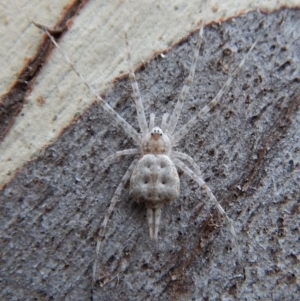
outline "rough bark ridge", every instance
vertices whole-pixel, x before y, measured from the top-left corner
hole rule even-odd
[[[200,56],[193,87],[184,108],[181,125],[212,99],[263,28],[268,28],[218,107],[180,142],[177,149],[193,157],[203,172],[205,180],[234,222],[244,260],[238,263],[228,228],[194,182],[181,173],[181,194],[179,199],[164,207],[159,242],[156,247],[149,241],[145,208],[134,203],[126,189],[109,223],[99,262],[100,279],[94,287],[93,300],[296,300],[299,295],[299,167],[300,153],[299,130],[300,126],[299,59],[300,40],[297,31],[300,26],[300,10],[283,10],[269,15],[250,14],[219,25],[215,24],[204,29],[205,46]],[[100,224],[115,189],[132,158],[124,158],[104,172],[99,172],[98,167],[104,157],[118,150],[133,147],[132,141],[106,115],[98,105],[94,105],[74,124],[68,128],[57,142],[47,148],[36,161],[29,163],[1,193],[1,273],[0,291],[1,300],[89,300],[91,296],[93,258],[95,253],[95,241]],[[137,74],[146,109],[161,116],[165,112],[171,112],[187,72],[196,34],[175,48],[163,58],[159,56]],[[106,98],[137,129],[137,121],[127,81],[120,81]]]

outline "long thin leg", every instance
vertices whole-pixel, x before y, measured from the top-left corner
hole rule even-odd
[[[184,160],[188,161],[194,169],[195,172],[200,178],[202,174],[200,169],[196,162],[193,159],[193,158],[186,154],[181,152],[176,151],[172,151],[171,157],[173,158],[173,157]]]
[[[164,113],[162,119],[161,128],[163,132],[165,132],[167,127],[167,120],[169,115],[168,113]]]
[[[121,196],[122,191],[126,183],[129,179],[138,160],[139,159],[135,159],[130,165],[127,170],[117,188],[110,203],[107,213],[102,223],[101,228],[99,232],[99,237],[97,240],[96,252],[96,256],[93,269],[93,282],[94,284],[97,269],[99,252],[100,251],[101,243],[103,242],[106,228],[109,219],[113,211],[115,206],[119,200]]]
[[[161,207],[156,207],[158,208],[147,208],[147,215],[148,223],[150,238],[151,240],[155,240],[156,241],[158,237],[158,233],[161,217]]]
[[[203,30],[203,20],[200,27],[199,34],[199,35],[195,49],[194,48],[193,58],[190,69],[189,74],[185,81],[184,85],[179,96],[179,98],[176,104],[170,119],[167,129],[167,134],[172,135],[176,126],[187,94],[189,90],[191,85],[192,85],[195,72],[196,65],[199,54],[200,47],[202,42]]]
[[[223,86],[212,101],[202,109],[201,110],[198,114],[193,117],[175,133],[173,137],[174,143],[178,142],[181,139],[190,131],[190,129],[196,125],[202,117],[202,116],[206,114],[217,105],[224,93],[224,92],[230,85],[232,81],[238,73],[242,67],[250,53],[253,49],[257,43],[260,38],[260,36],[259,36],[252,45],[240,63],[229,77]]]
[[[136,148],[131,148],[133,149],[128,149],[120,151],[118,151],[114,154],[109,156],[104,159],[98,168],[99,170],[104,169],[105,169],[110,165],[118,158],[125,155],[136,155],[140,153],[140,150]]]
[[[127,134],[138,144],[140,144],[141,139],[139,135],[135,129],[124,119],[108,104],[102,99],[87,81],[83,75],[79,72],[78,72],[76,68],[68,56],[61,48],[56,42],[55,40],[49,32],[46,27],[36,23],[32,23],[35,25],[46,33],[51,40],[52,42],[59,50],[63,55],[67,63],[82,81],[96,98],[100,104],[110,115],[118,124],[120,124]]]
[[[181,169],[189,176],[195,181],[197,182],[200,187],[204,190],[209,197],[210,201],[215,205],[220,213],[225,219],[229,226],[232,236],[234,245],[236,246],[239,258],[241,258],[241,256],[237,241],[235,230],[233,224],[233,223],[222,207],[216,199],[209,187],[206,184],[201,177],[197,175],[188,167],[180,160],[178,158],[174,158],[173,161],[175,165]]]
[[[151,113],[150,115],[149,128],[151,131],[154,127],[155,123],[155,114]]]
[[[148,130],[144,109],[141,96],[138,85],[133,69],[131,57],[130,53],[130,49],[127,35],[127,24],[125,27],[125,37],[126,47],[127,57],[129,65],[129,76],[131,83],[131,84],[133,91],[133,98],[135,102],[138,120],[139,124],[142,134],[144,134],[149,131]]]
[[[157,240],[158,236],[158,232],[161,218],[161,209],[160,207],[153,209],[155,210],[154,215],[154,240]]]
[[[153,209],[151,208],[147,208],[147,215],[148,223],[149,231],[150,239],[153,239],[154,238],[153,231]]]

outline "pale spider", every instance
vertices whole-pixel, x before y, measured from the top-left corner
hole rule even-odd
[[[164,204],[172,201],[179,197],[180,189],[180,182],[176,167],[178,167],[197,183],[206,193],[211,201],[228,223],[235,244],[239,254],[239,249],[236,242],[236,234],[231,220],[217,200],[211,190],[205,183],[201,176],[201,172],[197,164],[189,155],[172,149],[189,131],[192,127],[196,126],[199,120],[213,108],[220,100],[225,90],[230,84],[241,68],[249,54],[255,46],[259,38],[254,42],[244,57],[212,101],[206,105],[192,118],[178,130],[174,132],[189,89],[192,84],[203,35],[203,22],[201,22],[197,43],[193,53],[193,57],[188,76],[185,81],[177,102],[169,120],[169,114],[163,114],[160,128],[155,124],[155,114],[151,112],[148,125],[141,96],[132,65],[127,34],[127,29],[125,29],[125,37],[127,57],[129,64],[129,76],[133,92],[132,95],[135,103],[140,130],[140,134],[108,104],[102,99],[86,80],[84,76],[78,71],[67,55],[56,42],[47,28],[38,24],[34,24],[44,30],[54,44],[62,53],[66,61],[97,99],[100,104],[136,143],[137,148],[128,149],[119,151],[105,159],[101,166],[106,168],[118,158],[125,155],[133,155],[137,156],[132,162],[123,176],[111,200],[108,211],[103,220],[97,241],[96,256],[93,271],[94,280],[97,267],[97,259],[102,241],[104,240],[105,230],[110,217],[126,183],[130,178],[130,193],[137,202],[146,204],[150,238],[157,241],[161,214],[161,209]],[[189,162],[189,168],[183,161]]]

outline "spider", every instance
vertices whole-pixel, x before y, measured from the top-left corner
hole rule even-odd
[[[126,183],[130,180],[130,192],[136,202],[142,203],[146,205],[150,239],[157,240],[161,215],[162,206],[178,198],[180,193],[180,182],[177,170],[179,168],[198,184],[208,196],[211,203],[215,205],[220,213],[225,219],[230,229],[234,243],[239,251],[236,240],[236,235],[233,223],[202,178],[200,169],[195,161],[187,154],[173,150],[174,146],[194,127],[198,124],[199,120],[218,104],[226,88],[228,88],[234,78],[242,67],[250,53],[258,42],[258,37],[212,101],[206,105],[193,117],[185,124],[175,131],[185,100],[193,81],[198,57],[203,38],[203,23],[201,21],[197,43],[193,52],[193,56],[188,76],[185,80],[180,94],[171,116],[167,113],[163,114],[160,126],[157,126],[154,113],[150,113],[149,124],[147,121],[140,92],[132,64],[126,26],[125,27],[125,38],[127,59],[129,64],[129,77],[133,91],[132,95],[135,104],[140,132],[137,131],[125,120],[107,103],[102,99],[73,64],[68,56],[57,43],[50,33],[50,29],[38,24],[34,24],[46,33],[53,43],[62,53],[66,61],[95,97],[104,110],[115,120],[134,141],[138,147],[119,151],[105,159],[100,167],[106,168],[118,158],[122,156],[135,155],[134,159],[123,176],[112,198],[107,212],[101,225],[96,250],[96,258],[93,269],[93,280],[97,269],[97,258],[104,238],[107,225],[115,206],[121,197],[121,193]]]

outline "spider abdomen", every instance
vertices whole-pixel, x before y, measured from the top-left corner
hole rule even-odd
[[[147,154],[142,157],[137,164],[132,174],[130,181],[130,191],[137,202],[144,202],[147,208],[155,208],[173,200],[179,196],[179,191],[180,183],[178,174],[175,165],[167,155],[159,155]]]

